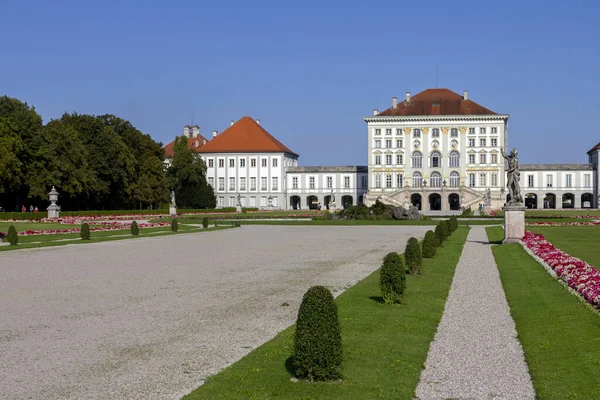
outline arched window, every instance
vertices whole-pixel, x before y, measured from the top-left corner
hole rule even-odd
[[[432,172],[430,176],[430,187],[441,187],[442,185],[442,178],[440,173],[438,172]]]
[[[417,172],[414,172],[413,175],[413,187],[422,187],[422,177],[421,173]]]
[[[456,151],[451,151],[449,157],[450,162],[449,163],[449,167],[459,167],[460,165],[460,156],[458,152]]]
[[[431,167],[433,168],[437,168],[441,167],[441,155],[439,152],[435,151],[431,153]]]
[[[460,176],[458,172],[454,171],[450,174],[450,187],[456,188],[460,186]]]
[[[417,151],[414,151],[412,154],[412,167],[415,168],[422,168],[422,156],[421,152]]]

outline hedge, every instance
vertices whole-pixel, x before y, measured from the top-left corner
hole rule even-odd
[[[384,257],[380,272],[380,287],[383,299],[386,304],[395,304],[399,303],[406,286],[405,267],[401,256],[395,252],[391,252]]]
[[[418,274],[422,264],[422,253],[421,246],[419,242],[416,238],[412,237],[407,241],[405,252],[405,257],[407,268],[409,269],[410,273],[414,275]]]
[[[422,254],[424,258],[432,258],[435,256],[438,245],[437,239],[433,231],[430,230],[426,232],[422,245]]]

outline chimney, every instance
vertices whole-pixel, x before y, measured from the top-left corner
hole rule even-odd
[[[234,124],[234,120],[231,120],[230,122],[230,126],[233,126]]]
[[[213,130],[213,138],[216,138],[218,134],[218,130]]]
[[[405,102],[408,103],[410,102],[410,92],[406,92],[405,95]]]
[[[203,145],[207,143],[206,139],[203,140]]]
[[[256,122],[259,126],[260,124],[260,119],[256,119]]]
[[[196,137],[200,135],[200,129],[198,125],[193,125],[192,127],[192,131],[193,137]]]
[[[392,108],[395,109],[397,108],[397,97],[392,97]]]
[[[192,128],[188,125],[185,125],[184,128],[184,135],[187,137],[191,137],[190,132],[190,128]]]
[[[463,92],[463,100],[468,100],[468,92],[469,91],[465,90]]]
[[[378,113],[378,109],[373,109],[373,115],[378,115],[379,111]]]

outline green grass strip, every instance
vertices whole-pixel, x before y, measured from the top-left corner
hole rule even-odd
[[[581,259],[593,266],[600,268],[600,251],[598,247],[600,243],[600,227],[596,226],[578,226],[574,227],[569,226],[565,227],[526,227],[526,229],[535,233],[541,234],[549,241],[561,250],[573,256]]]
[[[539,399],[596,399],[600,397],[600,316],[585,306],[562,285],[549,275],[547,271],[525,252],[519,244],[506,244],[492,248],[506,295],[531,374],[535,390]],[[497,235],[496,228],[488,228],[489,241],[496,241]],[[552,228],[561,230],[565,228]]]
[[[429,220],[341,220],[301,220],[297,221],[291,220],[257,220],[249,221],[241,220],[241,225],[281,225],[312,226],[367,226],[371,225],[392,226],[400,226],[404,225],[413,226],[435,226],[441,221],[427,219]],[[476,220],[472,221],[457,221],[460,226],[486,225],[499,225],[503,223],[503,220]],[[220,220],[216,223],[225,225],[232,220]],[[181,220],[190,223],[192,223],[188,220]]]
[[[344,349],[344,360],[342,366],[343,381],[339,382],[318,383],[290,382],[291,374],[286,368],[292,355],[294,326],[287,329],[234,364],[213,377],[209,377],[205,384],[184,399],[292,399],[296,400],[327,399],[413,399],[427,355],[429,347],[441,318],[456,266],[459,260],[468,232],[467,228],[461,227],[439,248],[435,259],[425,259],[420,276],[407,276],[407,291],[403,298],[403,304],[395,306],[381,304],[378,270],[340,295],[337,299]],[[405,245],[398,243],[399,249]]]

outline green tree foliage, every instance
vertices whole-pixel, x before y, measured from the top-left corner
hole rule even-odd
[[[412,237],[407,241],[405,252],[405,259],[407,267],[411,273],[411,274],[415,275],[419,273],[422,263],[422,253],[421,246],[419,242],[416,238]]]
[[[437,247],[438,247],[437,239],[433,231],[430,230],[426,232],[422,245],[422,254],[424,258],[432,258],[435,256]]]
[[[438,242],[438,244],[440,247],[447,238],[449,236],[448,223],[445,219],[444,221],[439,222],[435,229],[435,235]]]
[[[7,235],[7,240],[10,244],[12,246],[16,246],[18,243],[18,235],[16,230],[14,226],[12,224],[9,228]]]
[[[380,272],[380,289],[385,303],[390,304],[395,304],[399,303],[406,286],[405,269],[402,258],[397,252],[390,252],[384,258]]]
[[[204,217],[202,220],[202,224],[203,228],[208,228],[209,225],[209,221],[207,217]]]
[[[342,361],[342,346],[341,335],[336,304],[330,291],[322,286],[313,286],[305,294],[299,309],[294,338],[294,355],[293,360],[296,376],[310,380],[328,380],[340,378],[339,368]]]
[[[131,225],[131,232],[133,236],[138,236],[139,234],[139,228],[137,222],[134,220]]]
[[[455,232],[458,227],[458,220],[456,216],[452,216],[450,219],[450,226],[449,224],[450,229],[450,233]]]
[[[84,240],[89,240],[91,239],[89,226],[88,224],[84,222],[81,227],[80,231],[80,235],[83,241]]]
[[[167,177],[170,186],[174,188],[177,196],[177,203],[180,208],[214,208],[216,205],[216,199],[212,187],[207,183],[206,176],[206,166],[199,154],[188,148],[188,140],[184,137],[178,137],[174,144],[174,155],[170,166],[167,171]]]
[[[172,232],[177,232],[178,230],[178,222],[176,218],[174,218],[172,219],[171,228]]]

